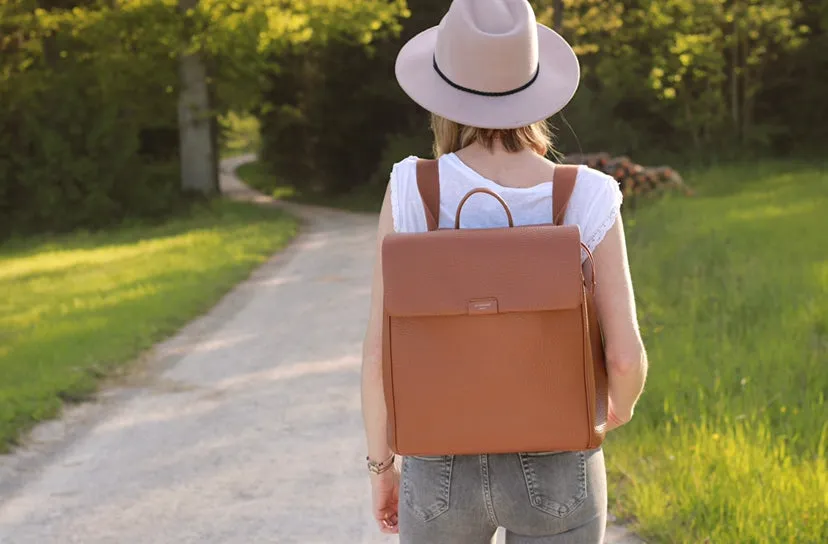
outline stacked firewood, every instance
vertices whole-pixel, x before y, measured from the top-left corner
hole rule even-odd
[[[613,157],[607,153],[595,153],[591,154],[569,155],[562,160],[566,164],[583,164],[609,175],[616,179],[624,196],[626,197],[650,193],[667,189],[678,190],[687,195],[691,195],[692,191],[684,182],[679,173],[668,166],[646,167],[634,163],[630,158],[625,156]]]

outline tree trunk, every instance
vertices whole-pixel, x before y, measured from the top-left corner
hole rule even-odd
[[[214,133],[214,125],[210,108],[210,95],[207,82],[207,70],[202,57],[199,53],[181,55],[179,59],[179,80],[178,115],[180,150],[180,167],[183,189],[209,194],[219,193],[218,181],[217,158]],[[197,5],[198,0],[179,0],[179,8],[183,12]]]
[[[553,29],[560,34],[562,30],[564,9],[563,0],[554,0],[553,5]]]
[[[739,110],[739,87],[738,82],[740,75],[740,54],[739,56],[741,12],[734,8],[734,15],[732,43],[731,52],[731,110],[734,132],[737,138],[741,128]]]
[[[739,140],[741,144],[745,144],[751,131],[752,115],[752,98],[755,93],[753,86],[750,67],[748,63],[750,51],[749,36],[749,32],[744,32],[742,36],[742,53],[743,57],[742,62],[742,96],[741,119],[742,123]]]

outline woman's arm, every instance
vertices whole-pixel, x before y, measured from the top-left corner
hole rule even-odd
[[[382,242],[385,236],[393,231],[393,221],[390,202],[390,185],[384,199],[379,220],[368,325],[363,345],[362,382],[362,409],[367,441],[368,456],[374,461],[380,462],[390,457],[391,451],[387,443],[387,419],[382,378],[382,342],[383,292],[381,254]]]
[[[393,221],[390,203],[390,183],[382,207],[379,220],[368,324],[363,346],[362,383],[362,409],[367,441],[367,450],[369,459],[376,462],[383,462],[390,458],[392,453],[387,443],[387,419],[382,376],[382,345],[383,291],[381,250],[384,237],[393,231]],[[388,470],[371,476],[373,515],[381,532],[388,534],[398,534],[399,475],[394,465]]]
[[[639,331],[622,221],[620,215],[594,252],[597,283],[595,300],[604,338],[608,374],[610,407],[618,421],[609,423],[611,428],[627,422],[632,418],[635,405],[643,389],[648,369],[646,353]]]

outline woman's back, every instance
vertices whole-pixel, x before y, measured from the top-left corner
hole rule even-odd
[[[440,227],[452,227],[460,200],[471,190],[480,187],[492,190],[501,196],[510,208],[516,226],[552,223],[552,181],[555,165],[535,154],[481,153],[472,146],[458,152],[444,155],[439,159],[440,177]],[[574,191],[569,201],[564,223],[579,225],[582,240],[591,251],[595,250],[618,217],[622,196],[614,179],[600,172],[583,166],[579,170]],[[408,157],[395,165],[391,173],[390,186],[394,230],[398,232],[423,232],[427,230],[424,208],[417,188],[416,173],[417,157]],[[487,228],[505,226],[506,220],[502,207],[496,200],[481,195],[474,198],[464,207],[460,226],[468,228]]]

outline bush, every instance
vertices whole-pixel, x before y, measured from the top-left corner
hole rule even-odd
[[[385,59],[380,68],[368,57],[363,46],[340,42],[334,47],[317,47],[279,59],[284,68],[271,82],[271,90],[266,95],[267,102],[278,105],[262,116],[262,157],[271,171],[307,192],[331,195],[348,194],[355,186],[367,184],[374,174],[389,135],[407,129],[405,98],[393,79],[387,77],[390,59]]]
[[[413,155],[423,158],[431,158],[433,153],[431,148],[432,140],[430,132],[424,130],[411,134],[393,134],[387,138],[376,169],[369,182],[371,186],[383,190],[389,181],[389,176],[394,164],[407,157]]]
[[[315,193],[334,195],[353,192],[360,185],[384,184],[395,157],[388,149],[391,139],[408,137],[417,140],[427,135],[427,114],[401,91],[393,75],[396,55],[403,42],[435,22],[448,6],[445,0],[407,0],[409,11],[399,34],[387,33],[368,47],[341,35],[329,41],[295,49],[290,56],[282,54],[272,60],[279,63],[281,69],[269,79],[269,91],[265,94],[266,112],[262,117],[262,156],[270,170],[298,187],[305,186]],[[427,152],[431,144],[424,147],[403,148],[396,161],[420,149]]]
[[[177,119],[174,89],[177,76],[175,59],[159,49],[146,48],[137,56],[138,44],[130,39],[116,39],[117,33],[132,30],[141,21],[162,24],[173,15],[158,2],[123,10],[28,11],[17,5],[5,4],[0,32],[16,35],[17,40],[0,40],[0,67],[5,68],[0,80],[0,226],[0,235],[36,230],[60,231],[82,226],[96,229],[128,216],[155,216],[165,214],[185,200],[179,188]]]
[[[0,8],[0,232],[104,226],[123,217],[165,214],[186,198],[179,189],[177,112],[178,58],[183,54],[200,54],[206,66],[214,127],[218,116],[229,111],[250,111],[260,100],[265,76],[280,69],[280,60],[290,48],[301,49],[345,36],[361,51],[378,35],[396,28],[396,18],[406,10],[404,0],[366,0],[355,3],[342,0],[289,0],[265,4],[201,0],[192,9],[180,10],[177,0],[129,0],[115,3],[98,0],[2,0]],[[365,131],[361,134],[333,130],[344,137],[324,143],[310,159],[325,163],[331,171],[342,161],[359,165],[367,180],[375,163],[348,151],[361,138],[379,150],[385,133]],[[336,120],[340,103],[332,94],[319,102],[327,108],[319,118]],[[331,59],[332,67],[344,63],[336,77],[348,77],[348,50]],[[315,133],[307,132],[298,139],[309,150],[306,139],[320,135],[318,123]],[[335,179],[344,187],[354,179],[341,175]],[[238,148],[256,144],[253,140],[239,143]],[[302,55],[294,67],[302,73]]]

